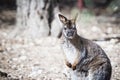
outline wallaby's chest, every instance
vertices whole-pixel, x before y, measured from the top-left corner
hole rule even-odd
[[[74,48],[76,47],[71,44],[66,44],[65,42],[62,46],[65,56],[68,62],[71,62],[69,63],[73,64],[75,60],[78,55],[78,52],[76,48]]]

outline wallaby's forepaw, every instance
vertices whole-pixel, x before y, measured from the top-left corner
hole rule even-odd
[[[72,69],[75,70],[76,68],[76,66],[72,66]]]
[[[71,63],[67,62],[66,61],[66,65],[70,68],[72,67]]]

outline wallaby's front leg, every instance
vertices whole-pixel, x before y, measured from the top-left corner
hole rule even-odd
[[[70,68],[72,67],[72,65],[67,59],[65,55],[64,54],[64,58],[66,66]]]
[[[73,64],[72,65],[72,69],[75,70],[77,65],[78,64],[80,60],[79,61],[80,57],[79,59],[79,55],[78,53]]]

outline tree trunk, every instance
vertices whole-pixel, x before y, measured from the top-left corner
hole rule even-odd
[[[17,0],[17,28],[16,26],[17,30],[16,31],[17,35],[19,35],[23,37],[32,38],[38,38],[48,36],[49,32],[49,29],[47,17],[47,10],[42,8],[46,7],[45,6],[44,0]]]
[[[56,37],[60,38],[62,33],[61,34],[62,25],[59,19],[58,14],[60,14],[59,8],[57,7],[55,7],[53,11],[54,17],[53,21],[51,23],[51,35],[52,37]]]

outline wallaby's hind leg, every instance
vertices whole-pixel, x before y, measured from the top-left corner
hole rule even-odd
[[[106,65],[108,64],[105,64],[101,66],[97,69],[94,69],[94,71],[92,71],[88,74],[91,74],[89,76],[89,80],[110,80],[111,76],[111,68],[110,64]]]

